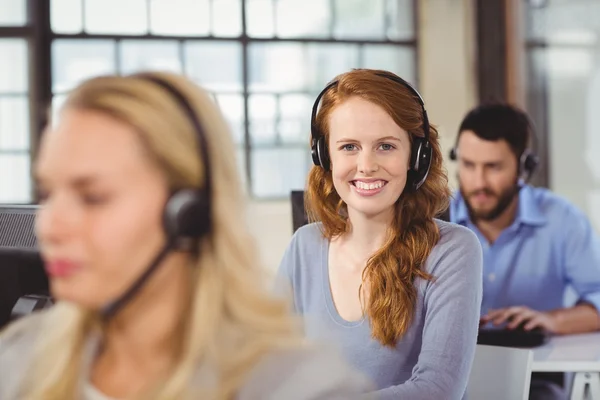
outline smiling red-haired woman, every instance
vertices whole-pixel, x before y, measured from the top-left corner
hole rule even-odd
[[[474,234],[466,229],[434,218],[447,207],[450,195],[436,128],[430,126],[422,97],[410,84],[389,71],[361,69],[342,74],[328,84],[315,101],[311,127],[311,138],[314,166],[309,174],[306,195],[307,212],[312,222],[296,232],[280,266],[280,276],[291,284],[296,312],[304,316],[305,331],[311,339],[332,340],[355,366],[370,376],[377,385],[379,398],[442,399],[460,399],[464,396],[475,349],[481,300],[482,250]]]

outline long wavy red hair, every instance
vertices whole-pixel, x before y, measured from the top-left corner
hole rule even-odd
[[[411,190],[408,185],[396,203],[394,217],[390,222],[385,243],[368,261],[363,274],[363,283],[370,285],[369,296],[365,306],[372,328],[372,337],[384,345],[393,346],[405,334],[413,319],[417,298],[417,290],[414,283],[416,278],[433,279],[423,268],[432,248],[439,242],[440,234],[434,218],[447,208],[450,194],[446,172],[444,168],[437,130],[432,126],[430,130],[430,141],[432,149],[432,163],[426,182],[416,191]],[[408,132],[412,143],[415,136],[424,137],[422,108],[409,89],[379,74],[392,74],[386,70],[351,70],[337,77],[338,83],[323,96],[316,122],[328,143],[329,139],[328,124],[332,110],[351,97],[356,96],[381,106],[399,126]],[[310,221],[321,221],[324,236],[330,240],[349,231],[350,223],[347,217],[346,206],[334,188],[331,171],[326,171],[320,167],[314,166],[309,173],[305,202]]]

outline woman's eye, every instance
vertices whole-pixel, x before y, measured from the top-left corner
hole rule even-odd
[[[104,204],[107,200],[106,196],[97,195],[85,194],[86,195],[82,195],[82,200],[84,204],[93,206],[100,205]]]
[[[384,144],[380,144],[382,145],[380,146],[382,150],[387,151],[394,149],[394,146],[390,144],[386,143],[382,143]]]
[[[356,146],[353,144],[346,144],[342,146],[342,150],[348,151],[352,151],[356,150]]]
[[[38,192],[38,196],[40,204],[41,203],[45,203],[49,197],[50,195],[49,191],[41,189]]]

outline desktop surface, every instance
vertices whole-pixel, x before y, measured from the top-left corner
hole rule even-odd
[[[577,334],[557,336],[553,336],[546,344],[537,348],[533,349],[534,355],[532,370],[538,372],[600,372],[600,332]]]

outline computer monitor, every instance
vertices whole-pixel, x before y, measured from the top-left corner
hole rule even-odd
[[[22,206],[0,205],[0,327],[5,325],[11,318],[11,313],[20,298],[29,295],[37,295],[48,296],[49,292],[48,280],[38,248],[34,229],[36,212],[39,206],[32,205]]]
[[[308,218],[305,210],[304,203],[304,191],[301,190],[291,191],[292,222],[293,224],[293,233],[302,226],[308,224]]]

